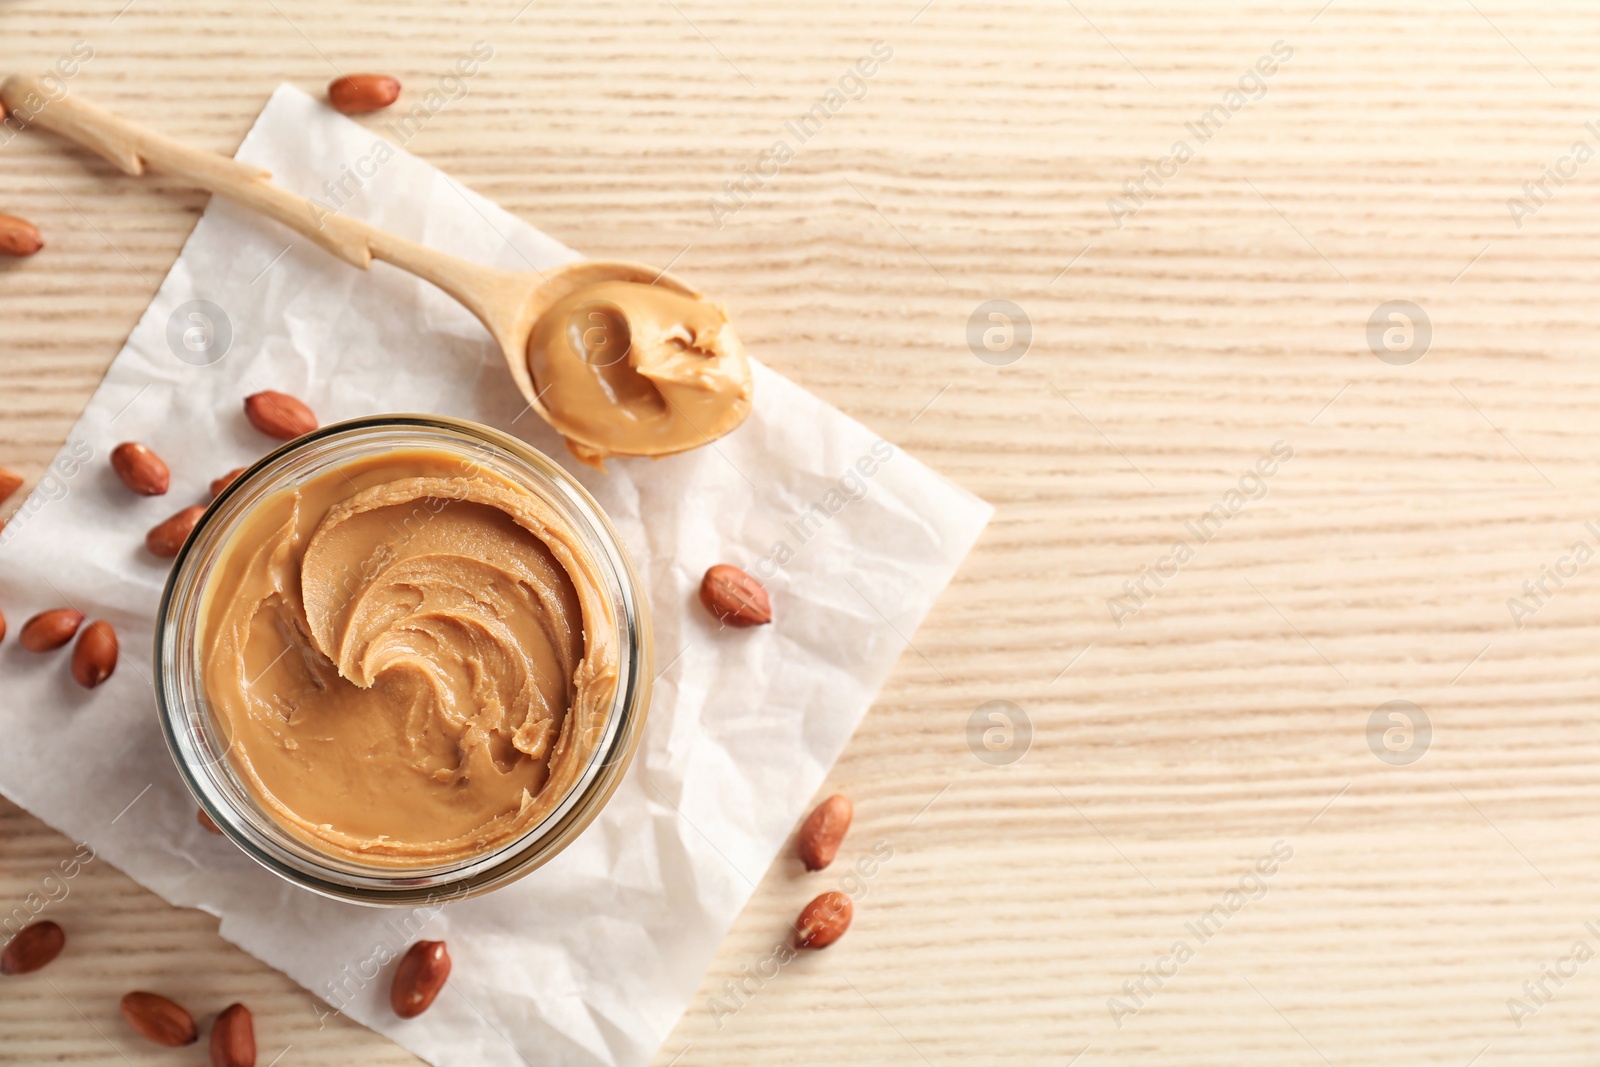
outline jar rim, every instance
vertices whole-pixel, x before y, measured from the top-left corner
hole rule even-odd
[[[650,696],[652,652],[648,604],[630,557],[599,503],[568,471],[526,442],[482,424],[444,416],[410,413],[365,417],[331,424],[280,446],[244,470],[211,503],[173,562],[160,602],[153,651],[156,700],[166,745],[185,784],[204,813],[250,858],[288,881],[325,896],[367,905],[413,907],[478,895],[513,881],[553,858],[587,827],[621,781],[642,733]],[[421,447],[476,456],[517,480],[558,510],[581,538],[602,579],[602,591],[617,633],[618,677],[602,735],[573,788],[540,821],[497,849],[463,859],[417,867],[365,864],[332,855],[296,835],[265,810],[233,769],[206,696],[198,660],[208,581],[239,523],[262,501],[300,481],[359,458]]]

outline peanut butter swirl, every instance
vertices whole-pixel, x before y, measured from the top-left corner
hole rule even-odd
[[[229,744],[230,763],[269,813],[298,836],[337,856],[385,866],[423,866],[470,858],[513,840],[551,811],[575,785],[599,741],[617,683],[616,631],[595,564],[577,535],[556,511],[527,489],[456,455],[418,449],[349,463],[259,503],[232,536],[207,591],[204,681],[211,708]]]

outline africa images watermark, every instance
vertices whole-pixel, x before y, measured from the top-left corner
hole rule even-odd
[[[771,579],[781,567],[786,566],[808,542],[841,511],[864,498],[868,492],[870,480],[876,476],[882,465],[895,455],[896,448],[879,438],[837,478],[832,486],[802,514],[784,524],[784,530],[788,537],[775,541],[767,553],[751,569],[756,576],[763,579]]]
[[[1286,463],[1295,456],[1294,448],[1282,439],[1273,444],[1271,450],[1258,458],[1253,467],[1238,479],[1237,488],[1228,490],[1221,500],[1198,517],[1185,523],[1185,529],[1196,539],[1194,544],[1179,538],[1168,553],[1142,568],[1136,579],[1123,580],[1123,594],[1106,599],[1107,610],[1120,630],[1126,619],[1138,614],[1170,580],[1174,579],[1185,565],[1195,557],[1197,548],[1214,539],[1230,519],[1242,511],[1248,502],[1262,500],[1269,492],[1268,480],[1278,472],[1280,462]]]
[[[375,178],[380,168],[395,157],[398,144],[402,149],[444,108],[465,98],[469,93],[468,81],[480,73],[483,65],[496,55],[492,45],[480,40],[474,43],[469,52],[456,59],[450,72],[440,77],[434,87],[406,112],[384,123],[381,129],[389,134],[392,140],[380,139],[374,142],[369,152],[350,164],[342,164],[339,175],[324,182],[323,193],[326,199],[309,198],[313,222],[320,228],[329,217],[341,214],[361,191]]]
[[[1293,48],[1280,39],[1236,80],[1236,87],[1226,91],[1220,102],[1200,114],[1195,121],[1185,123],[1185,129],[1196,141],[1194,147],[1185,139],[1175,141],[1167,154],[1154,163],[1142,162],[1139,174],[1124,181],[1122,189],[1127,201],[1114,197],[1107,199],[1106,208],[1115,226],[1120,230],[1126,220],[1136,215],[1156,195],[1151,186],[1158,191],[1197,155],[1199,147],[1210,141],[1233,117],[1248,105],[1261,99],[1268,93],[1268,81],[1294,54]]]
[[[1237,879],[1236,887],[1225,892],[1218,903],[1195,919],[1184,923],[1184,929],[1194,939],[1180,938],[1174,941],[1168,953],[1140,966],[1138,977],[1123,982],[1121,996],[1108,997],[1106,1007],[1119,1031],[1128,1016],[1138,1014],[1170,980],[1176,977],[1183,964],[1194,958],[1197,950],[1215,937],[1229,919],[1250,903],[1260,900],[1268,893],[1267,880],[1295,855],[1293,847],[1281,839],[1274,842],[1269,852],[1259,857],[1248,871]]]
[[[1535,1015],[1555,998],[1557,992],[1570,980],[1576,977],[1581,966],[1595,956],[1595,951],[1586,940],[1576,939],[1566,954],[1541,965],[1535,977],[1522,983],[1522,997],[1508,997],[1506,1004],[1509,1017],[1519,1031],[1524,1027],[1526,1019]],[[1593,920],[1584,922],[1584,928],[1592,935],[1600,939],[1600,928]]]
[[[741,978],[724,980],[720,994],[707,997],[706,1006],[718,1029],[722,1029],[729,1019],[749,1004],[754,997],[781,973],[783,967],[797,959],[799,952],[788,938],[775,942],[755,965],[740,965]],[[838,891],[844,893],[853,904],[868,895],[871,882],[882,866],[895,856],[894,847],[888,842],[881,839],[873,843],[871,855],[861,855],[839,882]]]
[[[1556,592],[1565,587],[1566,581],[1577,577],[1579,569],[1595,558],[1596,550],[1587,540],[1579,539],[1572,544],[1567,552],[1549,564],[1541,565],[1538,578],[1523,581],[1522,590],[1525,598],[1512,597],[1507,599],[1506,606],[1513,622],[1518,629],[1524,628],[1527,619],[1535,614],[1553,598]],[[1583,528],[1600,543],[1600,527],[1591,519]]]
[[[970,751],[979,761],[989,766],[1004,767],[1020,761],[1030,749],[1034,734],[1031,718],[1021,706],[1011,700],[997,699],[981,703],[969,716],[966,732],[967,743]]]
[[[29,91],[18,105],[10,109],[9,114],[0,124],[0,148],[5,146],[53,103],[68,96],[67,81],[77,76],[83,64],[95,58],[95,50],[87,41],[77,40],[69,51],[58,57],[50,70],[38,79],[43,91],[43,95]]]
[[[386,920],[380,937],[358,961],[345,964],[337,974],[324,982],[322,996],[335,1010],[326,1012],[313,1002],[312,1007],[318,1018],[318,1029],[322,1029],[328,1017],[342,1015],[359,993],[377,979],[387,965],[400,957],[423,929],[453,900],[465,897],[469,891],[464,887],[458,887],[429,897],[428,902]]]
[[[3,546],[20,533],[33,517],[50,504],[65,498],[71,492],[68,482],[79,474],[95,455],[95,449],[87,441],[71,441],[55,459],[21,507],[14,513],[0,530],[0,546]]]
[[[781,136],[765,149],[753,168],[749,165],[743,167],[739,177],[723,182],[723,193],[710,196],[705,203],[717,228],[723,228],[726,218],[735,214],[772,180],[776,178],[802,147],[820,132],[832,117],[852,102],[864,99],[868,92],[868,82],[894,55],[894,48],[882,39],[874,42],[868,54],[861,57],[806,111],[796,119],[783,123],[787,136]]]
[[[51,905],[64,901],[71,891],[70,881],[78,875],[84,867],[96,859],[95,850],[88,843],[79,843],[73,855],[59,862],[56,868],[42,878],[39,888],[29,892],[20,903],[4,916],[2,924],[7,934],[6,942],[37,920],[38,916]]]
[[[1542,168],[1538,179],[1525,182],[1522,187],[1522,197],[1508,197],[1506,204],[1509,216],[1517,229],[1521,229],[1527,220],[1548,204],[1567,183],[1577,178],[1582,167],[1595,158],[1598,149],[1586,139],[1579,139],[1551,164]],[[1600,126],[1593,120],[1584,125],[1585,131],[1600,145]]]

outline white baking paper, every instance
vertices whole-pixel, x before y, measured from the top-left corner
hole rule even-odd
[[[35,611],[68,603],[117,627],[125,651],[114,678],[90,693],[71,682],[66,652],[43,657],[0,643],[0,791],[173,903],[219,915],[222,935],[435,1065],[646,1064],[685,1009],[722,938],[804,811],[900,654],[988,520],[991,508],[777,374],[757,365],[754,414],[717,445],[665,460],[614,460],[604,475],[571,461],[557,436],[528,411],[482,326],[436,289],[384,264],[360,272],[277,225],[215,199],[41,484],[0,537],[0,603],[15,625]],[[419,912],[363,908],[316,897],[257,867],[224,839],[204,833],[160,737],[151,685],[152,624],[168,566],[143,550],[142,532],[181,506],[205,500],[210,479],[256,458],[272,446],[242,418],[241,397],[269,387],[305,398],[324,422],[389,411],[435,411],[517,432],[573,470],[607,509],[639,568],[653,608],[659,674],[646,735],[624,784],[585,834],[547,867],[486,897]],[[470,259],[516,270],[562,263],[577,255],[425,163],[292,88],[278,89],[238,153],[290,189],[398,233]],[[447,990],[425,1016],[402,1023],[388,1009],[389,957],[420,935],[448,940],[455,967]],[[773,595],[776,623],[754,630],[719,630],[695,599],[704,568],[726,560],[762,575]],[[138,499],[115,480],[106,457],[124,439],[149,443],[173,465],[171,492]]]

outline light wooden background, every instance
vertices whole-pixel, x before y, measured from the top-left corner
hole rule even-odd
[[[485,71],[409,147],[584,252],[667,263],[728,300],[754,353],[999,507],[995,522],[907,654],[829,781],[858,804],[843,863],[882,840],[894,846],[840,945],[787,967],[719,1027],[706,1000],[763,957],[799,905],[843,869],[802,881],[790,860],[767,872],[657,1064],[1592,1064],[1600,1034],[1600,962],[1584,961],[1536,1001],[1523,990],[1600,928],[1600,681],[1594,676],[1600,561],[1582,569],[1519,629],[1506,604],[1600,519],[1592,446],[1599,426],[1600,160],[1581,167],[1519,228],[1505,206],[1600,119],[1600,11],[1483,1],[1199,4],[1193,2],[832,0],[782,7],[718,0],[619,3],[253,0],[0,2],[0,71],[41,69],[81,38],[96,50],[71,88],[197,144],[229,153],[281,79],[316,92],[336,71],[391,71],[419,91],[480,37],[498,49]],[[50,248],[0,272],[0,463],[39,474],[173,261],[205,197],[130,179],[44,135],[24,135],[0,149],[0,208],[39,223]],[[402,1051],[348,1022],[318,1027],[313,998],[216,936],[212,919],[172,908],[99,863],[49,912],[71,930],[71,952],[35,978],[0,980],[0,1061],[202,1063],[203,1051],[156,1054],[121,1026],[114,1003],[130,987],[156,984],[208,1014],[237,998],[255,1008],[264,1066],[413,1063]],[[880,38],[895,56],[750,204],[718,229],[706,204]],[[1135,616],[1118,629],[1105,606],[1280,439],[1296,457]],[[1105,205],[1281,39],[1294,56],[1123,228]],[[1294,856],[1119,1029],[1107,1006],[1280,840]],[[0,912],[32,890],[73,845],[22,812],[0,807]],[[987,299],[1014,300],[1032,321],[1032,349],[1008,367],[981,363],[966,343],[967,317]],[[1388,300],[1414,300],[1432,321],[1432,346],[1418,363],[1386,364],[1367,347],[1367,318]],[[1380,762],[1368,745],[1369,716],[1393,698],[1420,704],[1433,724],[1431,748],[1409,767]],[[1021,761],[994,767],[968,748],[968,716],[995,698],[1024,707],[1035,733]],[[1508,997],[1538,1010],[1513,1020]]]

